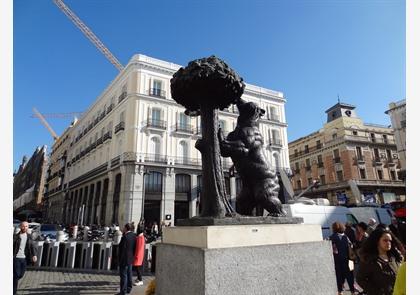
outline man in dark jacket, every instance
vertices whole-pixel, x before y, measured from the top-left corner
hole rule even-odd
[[[120,293],[116,293],[122,295],[131,293],[132,285],[132,263],[133,263],[136,244],[136,234],[131,231],[131,226],[128,222],[123,229],[123,236],[119,244],[119,264],[120,286]]]
[[[35,263],[37,260],[36,251],[30,234],[28,234],[28,223],[23,221],[20,225],[20,231],[13,236],[13,294],[16,294],[18,285],[18,280],[22,278],[25,273],[27,264]]]

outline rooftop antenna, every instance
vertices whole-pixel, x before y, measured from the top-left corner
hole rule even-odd
[[[340,98],[339,94],[337,94],[338,102],[339,104],[340,102]]]

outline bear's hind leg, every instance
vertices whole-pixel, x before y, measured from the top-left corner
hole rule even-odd
[[[250,190],[246,187],[242,187],[242,189],[236,200],[236,212],[242,215],[248,215],[248,216],[252,215],[253,210],[256,205],[252,194]]]

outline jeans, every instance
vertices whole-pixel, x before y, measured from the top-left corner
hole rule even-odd
[[[16,294],[18,285],[18,280],[22,278],[24,276],[26,269],[26,259],[24,258],[13,258],[13,294]]]
[[[142,281],[142,275],[143,265],[139,265],[141,266],[135,266],[136,271],[138,280],[141,281]]]
[[[351,270],[349,268],[348,263],[343,263],[335,264],[336,277],[337,283],[338,292],[342,292],[343,290],[343,285],[346,279],[349,286],[351,292],[355,292],[354,285],[354,280],[353,271],[349,271]]]
[[[119,267],[120,281],[120,293],[121,295],[128,294],[131,292],[132,286],[132,266],[131,264],[129,265],[120,265]]]

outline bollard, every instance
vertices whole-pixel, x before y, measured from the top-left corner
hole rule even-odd
[[[95,269],[106,270],[110,270],[111,268],[111,262],[112,246],[112,242],[96,242],[94,243],[93,244],[93,251],[92,268]]]
[[[76,256],[75,267],[77,268],[90,269],[92,268],[93,250],[93,243],[91,242],[77,242],[76,247]]]
[[[85,226],[84,229],[83,241],[88,241],[88,232],[90,228],[87,226]]]
[[[76,247],[76,243],[78,242],[63,242],[61,243],[60,244],[60,253],[58,261],[58,267],[69,268],[74,268],[75,261]]]
[[[109,236],[109,232],[110,228],[108,227],[104,227],[104,240],[107,241],[108,241]]]
[[[72,237],[75,241],[77,238],[78,230],[78,226],[76,225],[74,225],[73,229],[73,233]]]
[[[45,242],[43,246],[41,261],[41,266],[50,267],[57,267],[59,252],[59,248],[60,242]]]
[[[57,231],[56,237],[56,241],[59,242],[64,242],[64,232],[62,230],[58,230],[60,231]]]
[[[42,258],[43,250],[44,241],[34,241],[33,244],[36,250],[37,256],[37,260],[35,264],[36,267],[40,267],[41,266],[41,262]]]

